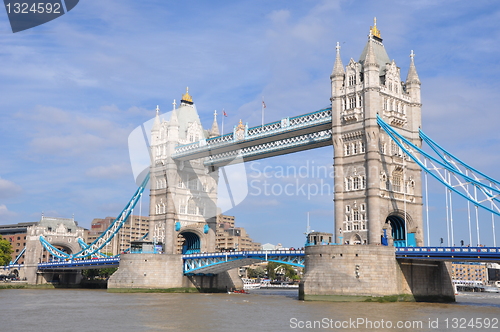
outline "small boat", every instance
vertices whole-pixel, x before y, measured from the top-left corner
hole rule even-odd
[[[235,289],[237,290],[228,291],[228,294],[249,294],[246,290],[242,289]]]

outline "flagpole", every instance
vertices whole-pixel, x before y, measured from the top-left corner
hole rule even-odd
[[[225,112],[223,108],[222,119],[222,127],[221,136],[224,135],[224,124]]]
[[[262,102],[261,106],[262,110],[262,128],[264,124],[264,107],[265,109],[264,104],[263,95],[262,97]]]

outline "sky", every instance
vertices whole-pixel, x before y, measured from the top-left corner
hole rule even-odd
[[[12,33],[6,13],[0,11],[0,224],[38,221],[42,215],[75,218],[81,226],[88,228],[92,219],[118,215],[136,190],[128,153],[128,137],[133,129],[152,118],[158,104],[162,112],[170,110],[174,99],[179,100],[187,85],[205,128],[210,128],[214,110],[227,112],[224,125],[226,132],[241,120],[251,126],[260,125],[262,97],[266,104],[265,122],[315,111],[329,105],[331,73],[335,57],[335,45],[339,41],[344,65],[352,58],[358,61],[375,16],[389,57],[400,67],[403,81],[408,70],[411,50],[415,52],[415,64],[421,81],[423,131],[459,158],[494,178],[500,178],[500,137],[498,131],[500,59],[500,4],[496,1],[360,1],[266,0],[238,1],[82,0],[73,10],[53,21],[22,32]],[[241,204],[225,213],[236,216],[237,226],[245,227],[254,241],[297,247],[303,246],[308,212],[312,230],[332,232],[334,228],[332,192],[333,182],[329,172],[333,162],[333,147],[325,147],[246,164],[248,196]],[[446,238],[445,201],[444,188],[430,181],[431,244],[438,245],[441,237]],[[454,207],[458,238],[466,238],[466,208],[457,198]],[[291,182],[296,189],[313,182],[325,190],[317,193],[298,190],[291,196],[271,190]],[[492,244],[491,216],[485,213],[481,218],[481,242]],[[294,173],[304,166],[311,172],[306,177]],[[147,215],[147,200],[140,211]]]

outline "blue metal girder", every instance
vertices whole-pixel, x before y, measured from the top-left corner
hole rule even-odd
[[[38,266],[39,270],[55,269],[59,270],[64,269],[95,269],[107,267],[116,267],[119,265],[120,257],[113,257],[111,258],[92,259],[78,260],[69,260],[55,261],[43,263],[39,263]]]
[[[447,152],[432,141],[420,131],[420,137],[425,141],[431,144],[431,148],[437,153],[438,157],[435,157],[424,151],[400,134],[377,115],[377,121],[379,125],[400,148],[408,156],[426,172],[452,191],[471,202],[476,206],[480,207],[500,217],[500,187],[496,181],[475,170]],[[486,176],[487,181],[484,181]]]
[[[214,273],[219,273],[236,267],[248,265],[260,261],[271,261],[300,267],[304,267],[304,251],[300,251],[248,251],[232,252],[210,253],[183,255],[184,265],[184,274],[188,275],[207,272]]]
[[[500,248],[496,247],[401,247],[399,248],[395,248],[396,258],[421,259],[456,261],[493,261],[500,262]]]
[[[150,179],[150,174],[148,173],[141,184],[120,214],[100,236],[92,243],[78,252],[73,254],[69,254],[62,251],[53,246],[42,236],[40,236],[40,240],[45,249],[54,257],[61,259],[85,258],[94,255],[110,242],[119,231],[130,215],[135,206],[140,199]]]

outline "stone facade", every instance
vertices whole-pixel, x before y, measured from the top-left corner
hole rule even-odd
[[[376,25],[371,28],[367,43],[358,61],[351,59],[345,69],[340,58],[340,48],[337,44],[337,54],[331,78],[332,126],[332,136],[334,148],[335,194],[336,239],[346,244],[380,244],[384,228],[392,245],[423,245],[422,225],[422,209],[421,172],[419,166],[404,156],[400,149],[383,131],[377,124],[377,114],[416,145],[420,146],[419,131],[421,124],[420,82],[415,67],[412,54],[407,78],[405,82],[401,80],[399,67],[388,56],[379,33]]]

